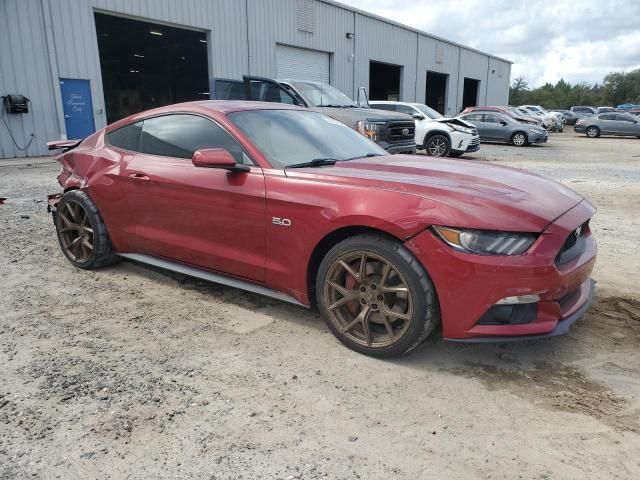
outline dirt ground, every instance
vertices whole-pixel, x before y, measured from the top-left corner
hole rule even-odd
[[[595,305],[566,337],[504,345],[460,345],[443,342],[437,335],[408,357],[390,361],[375,360],[347,350],[328,332],[317,313],[269,299],[125,262],[101,271],[76,271],[61,255],[45,205],[46,194],[55,192],[57,165],[47,160],[0,160],[0,195],[9,199],[0,210],[0,478],[121,479],[173,478],[238,479],[385,479],[452,478],[477,479],[636,479],[640,477],[640,259],[640,139],[590,139],[566,133],[552,135],[548,145],[524,148],[485,144],[473,159],[527,168],[558,180],[590,198],[600,209],[591,223],[601,249],[594,275],[600,286]]]

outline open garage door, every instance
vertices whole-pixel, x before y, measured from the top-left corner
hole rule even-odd
[[[369,91],[370,100],[399,101],[401,92],[402,66],[373,61],[370,64]]]
[[[431,71],[427,71],[425,101],[426,105],[445,115],[447,88],[449,75]]]
[[[480,81],[475,79],[465,77],[463,87],[463,103],[462,107],[465,108],[472,106],[476,106],[478,103],[478,97]]]
[[[111,123],[132,114],[155,107],[186,101],[209,99],[209,83],[206,36],[205,32],[172,27],[95,12],[95,21],[107,119]]]
[[[314,81],[329,84],[330,82],[330,54],[323,52],[286,46],[278,45],[276,50],[277,74],[277,79],[290,79]]]

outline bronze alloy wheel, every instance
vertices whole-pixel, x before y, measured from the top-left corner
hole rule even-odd
[[[68,200],[57,213],[58,229],[62,247],[70,258],[79,263],[83,263],[89,261],[94,251],[94,230],[86,210],[80,203],[74,200]]]
[[[367,251],[352,251],[339,256],[329,268],[324,285],[324,299],[329,319],[340,332],[359,345],[376,348],[385,348],[397,343],[403,336],[411,323],[414,307],[411,292],[406,279],[391,262],[380,255]]]

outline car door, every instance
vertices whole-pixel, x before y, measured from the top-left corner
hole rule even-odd
[[[619,130],[620,128],[618,124],[617,117],[616,113],[607,113],[605,114],[601,114],[597,117],[598,119],[598,125],[600,129],[601,134],[619,134]]]
[[[143,121],[139,152],[131,158],[121,172],[129,215],[135,219],[134,239],[137,252],[170,259],[256,281],[264,281],[266,257],[265,232],[265,183],[262,169],[253,163],[236,140],[221,126],[209,118],[193,114],[171,114],[149,118]],[[195,167],[191,160],[194,151],[206,148],[223,148],[229,151],[238,163],[249,164],[250,170],[245,173],[235,173],[222,169]]]
[[[505,137],[507,137],[505,125],[501,124],[505,122],[497,115],[493,114],[484,114],[483,119],[485,135],[488,140],[495,141],[505,141]]]
[[[635,119],[631,115],[625,114],[621,114],[617,113],[617,121],[619,130],[619,134],[624,135],[632,136],[636,136],[640,135],[640,129],[639,125]]]
[[[287,91],[284,87],[277,82],[271,79],[260,77],[248,76],[244,76],[242,81],[223,79],[213,79],[213,91],[211,97],[220,100],[247,100],[280,103],[295,105],[306,106],[306,104],[292,92]]]

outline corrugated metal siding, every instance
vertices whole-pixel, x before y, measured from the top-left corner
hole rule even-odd
[[[210,76],[239,79],[244,74],[277,76],[276,45],[286,45],[330,53],[330,83],[354,97],[359,86],[369,87],[369,63],[374,60],[403,66],[401,99],[407,101],[424,101],[427,70],[450,74],[446,114],[456,114],[462,101],[462,86],[464,76],[481,80],[479,102],[507,103],[510,65],[488,56],[362,13],[337,4],[320,0],[300,0],[313,10],[313,33],[299,30],[295,0],[0,0],[0,94],[23,93],[31,99],[32,113],[7,118],[19,144],[33,132],[37,135],[28,155],[45,154],[45,141],[61,137],[64,132],[58,77],[90,79],[96,129],[105,126],[104,101],[94,19],[94,10],[204,31],[208,34]],[[24,156],[13,147],[5,128],[0,124],[0,157]],[[503,66],[503,76],[490,73],[494,64]],[[356,34],[350,39],[346,37],[347,32]]]
[[[427,89],[426,80],[427,71],[431,71],[449,75],[447,87],[447,98],[445,108],[445,112],[446,116],[454,116],[460,110],[456,108],[458,91],[458,67],[460,51],[459,47],[420,34],[418,48],[417,74],[416,89],[416,101],[421,102],[425,102],[426,87]],[[438,54],[438,49],[441,49],[441,58]]]
[[[356,63],[355,80],[357,87],[364,86],[369,88],[369,73],[370,61],[378,61],[403,66],[402,72],[400,98],[401,101],[415,101],[416,95],[416,65],[418,34],[407,30],[395,25],[386,23],[377,19],[356,13],[356,46],[355,59]]]
[[[507,105],[508,103],[510,76],[510,64],[506,62],[493,58],[490,58],[489,63],[489,67],[487,87],[487,94],[486,105]]]
[[[249,73],[260,76],[277,77],[276,45],[287,45],[331,53],[331,84],[348,94],[353,96],[353,69],[351,56],[353,52],[354,39],[346,39],[346,32],[353,32],[353,23],[354,13],[342,8],[315,0],[315,19],[316,27],[314,33],[297,30],[295,0],[248,0],[248,10],[250,65]]]
[[[472,51],[464,49],[460,49],[460,67],[458,85],[457,111],[459,111],[462,105],[464,82],[464,78],[469,78],[479,80],[480,82],[478,90],[478,105],[485,105],[487,89],[487,77],[489,57],[485,55]]]
[[[19,146],[24,147],[29,141],[31,133],[35,136],[27,152],[19,151],[13,143],[5,125],[0,122],[0,158],[18,157],[39,155],[46,151],[45,141],[57,137],[56,108],[53,98],[42,11],[40,0],[1,0],[0,5],[0,95],[13,94],[25,94],[31,101],[28,114],[2,114]]]

